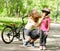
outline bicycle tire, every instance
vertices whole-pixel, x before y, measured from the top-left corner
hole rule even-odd
[[[3,41],[5,44],[9,44],[13,41],[14,37],[14,33],[12,28],[8,26],[5,26],[3,30],[2,31],[1,37]],[[8,28],[11,30],[12,34],[12,38],[8,43],[4,38],[4,31]],[[9,34],[8,32],[7,36]]]

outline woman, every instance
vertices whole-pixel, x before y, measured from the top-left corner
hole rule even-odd
[[[41,23],[39,27],[40,32],[41,30],[40,37],[40,49],[46,49],[46,43],[47,33],[49,30],[50,21],[50,17],[47,15],[50,14],[50,10],[48,8],[44,8],[42,11],[42,18],[44,15],[43,21],[42,19]]]
[[[31,10],[28,16],[28,21],[25,27],[25,29],[24,33],[28,35],[26,36],[28,36],[23,45],[26,47],[28,43],[31,43],[32,47],[34,47],[34,41],[33,41],[35,37],[36,36],[36,38],[40,36],[37,35],[37,36],[33,33],[32,35],[31,32],[32,31],[35,29],[36,30],[38,29],[36,25],[39,19],[39,15],[37,11],[34,9],[32,10]],[[36,32],[36,33],[37,33],[38,32]]]

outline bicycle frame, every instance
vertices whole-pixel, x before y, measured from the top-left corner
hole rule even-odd
[[[23,35],[22,33],[24,39],[25,39],[24,36],[24,24],[25,26],[24,22],[24,18],[26,17],[20,17],[22,18],[22,22],[20,26],[19,24],[19,27],[16,27],[15,24],[5,25],[6,26],[12,28],[14,32],[14,37],[18,37],[16,36],[20,37],[20,32],[22,28]],[[18,32],[17,30],[18,28]]]
[[[24,18],[26,17],[21,17],[22,19],[22,24],[18,26],[20,27],[15,27],[14,25],[13,29],[15,33],[15,36],[13,37],[18,37],[16,36],[20,37],[20,32],[22,28],[22,34],[23,32],[22,36],[23,34],[23,39],[25,39],[24,34],[24,24],[25,26],[24,22]],[[17,31],[18,28],[18,33]]]

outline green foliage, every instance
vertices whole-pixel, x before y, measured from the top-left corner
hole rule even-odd
[[[0,30],[2,30],[4,26],[4,25],[9,24],[7,25],[14,24],[17,26],[21,25],[22,21],[22,19],[21,18],[17,18],[9,17],[0,17]],[[27,22],[26,17],[24,20],[25,25]]]
[[[50,13],[51,18],[53,18],[57,16],[54,16],[58,13],[57,17],[58,17],[60,16],[59,11],[60,13],[60,8],[59,10],[60,6],[60,0],[56,1],[58,0],[0,0],[0,16],[4,16],[2,17],[6,16],[13,17],[13,16],[20,17],[22,15],[28,14],[29,11],[34,8],[37,9],[40,14],[41,14],[41,10],[45,7],[49,7],[51,10],[51,15]],[[56,10],[58,9],[58,11]],[[58,5],[58,8],[57,7]]]

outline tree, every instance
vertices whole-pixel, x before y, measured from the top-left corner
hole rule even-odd
[[[14,16],[18,17],[22,15],[28,14],[29,11],[34,8],[37,9],[40,14],[41,14],[41,11],[43,8],[48,6],[51,10],[51,15],[50,13],[51,19],[55,20],[56,23],[57,19],[57,17],[58,19],[60,15],[59,12],[60,4],[60,0],[56,1],[58,0],[0,0],[0,16],[3,12],[6,13],[5,16],[13,17]],[[4,11],[5,10],[7,11]]]

